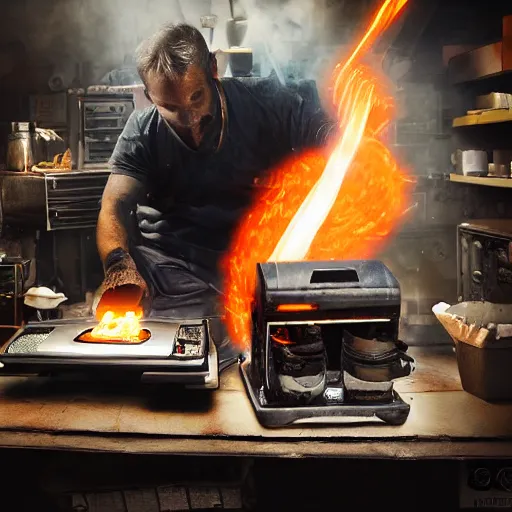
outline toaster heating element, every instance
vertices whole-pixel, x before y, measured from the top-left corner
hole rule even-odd
[[[300,423],[344,422],[349,418],[375,418],[391,424],[402,424],[408,416],[409,407],[393,389],[393,380],[410,374],[414,367],[414,361],[406,354],[407,346],[398,340],[398,326],[400,315],[400,291],[398,283],[388,269],[379,261],[366,261],[328,262],[269,263],[259,264],[257,286],[253,312],[253,337],[251,357],[241,363],[241,373],[257,416],[262,424],[269,427]]]

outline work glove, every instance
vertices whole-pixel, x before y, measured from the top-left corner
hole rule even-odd
[[[142,206],[138,205],[136,212],[137,220],[139,228],[144,238],[151,240],[154,239],[158,239],[161,235],[159,233],[171,231],[168,222],[164,220],[161,212],[153,208],[146,206]]]
[[[116,249],[107,256],[105,263],[105,277],[98,294],[99,301],[96,308],[96,318],[100,320],[107,311],[112,311],[117,314],[123,315],[127,312],[131,311],[136,312],[143,310],[143,303],[149,296],[149,292],[147,284],[138,271],[132,257],[125,251],[121,249]]]

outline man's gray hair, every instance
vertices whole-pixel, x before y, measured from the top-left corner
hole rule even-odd
[[[155,34],[141,44],[137,50],[137,68],[140,77],[145,84],[149,73],[157,73],[171,79],[184,73],[191,64],[198,65],[207,71],[210,63],[210,53],[205,40],[199,30],[192,26],[185,24],[174,24],[163,27]]]

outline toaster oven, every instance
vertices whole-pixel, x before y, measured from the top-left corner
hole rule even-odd
[[[395,379],[408,376],[415,368],[414,360],[406,354],[407,346],[397,338],[401,301],[399,284],[386,266],[378,261],[302,261],[258,264],[256,293],[252,312],[253,334],[250,358],[241,361],[240,369],[244,383],[258,420],[267,428],[294,424],[329,423],[342,423],[356,421],[381,421],[396,425],[405,423],[411,406],[401,399],[392,386]]]

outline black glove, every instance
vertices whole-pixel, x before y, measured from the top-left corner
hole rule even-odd
[[[149,297],[148,287],[145,281],[139,273],[133,260],[127,252],[121,249],[116,249],[107,256],[105,263],[105,277],[101,286],[102,292],[101,297],[96,310],[96,317],[100,320],[107,311],[113,311],[114,313],[123,315],[129,311],[140,311],[142,308],[142,302]]]

